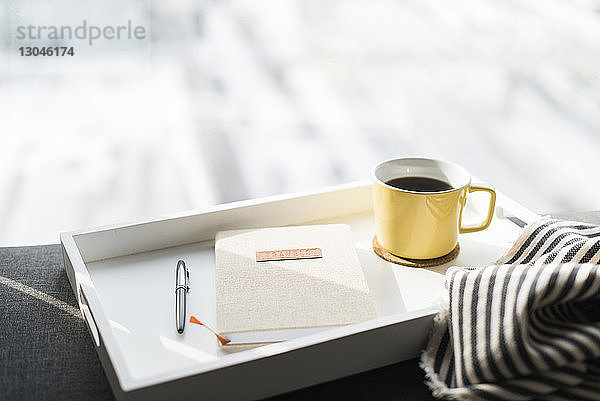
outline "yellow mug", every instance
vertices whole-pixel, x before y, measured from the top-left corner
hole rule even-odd
[[[456,247],[459,233],[469,233],[486,229],[492,221],[495,204],[496,194],[492,187],[485,185],[471,185],[471,175],[462,167],[454,163],[426,158],[399,158],[385,161],[377,165],[373,172],[373,189],[374,211],[379,245],[392,254],[408,259],[429,259],[436,258],[449,254]],[[482,224],[475,226],[462,226],[462,215],[468,192],[485,191],[490,194],[488,213]]]

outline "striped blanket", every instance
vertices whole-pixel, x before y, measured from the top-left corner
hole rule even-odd
[[[511,250],[494,265],[482,268],[450,268],[446,275],[446,290],[444,305],[436,318],[432,335],[421,359],[421,366],[425,370],[428,384],[435,397],[460,400],[600,400],[600,227],[576,222],[543,219],[527,226]]]

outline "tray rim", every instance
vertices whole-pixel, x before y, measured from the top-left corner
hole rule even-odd
[[[82,314],[98,351],[102,347],[107,355],[121,390],[127,392],[187,377],[194,376],[276,355],[380,328],[434,315],[439,309],[432,307],[381,317],[368,321],[329,330],[282,343],[272,344],[242,353],[233,353],[188,369],[183,377],[179,372],[164,373],[135,379],[130,376],[123,358],[111,333],[101,333],[98,327],[107,327],[108,323],[81,252],[76,242],[76,238],[87,234],[113,232],[120,229],[142,229],[144,225],[210,215],[218,212],[235,210],[260,205],[274,205],[283,201],[305,199],[312,196],[325,195],[349,191],[370,192],[371,181],[361,181],[318,189],[246,200],[222,204],[205,209],[175,213],[160,217],[125,223],[120,223],[60,233],[60,237],[64,252],[65,268]],[[540,217],[498,191],[498,205],[528,223]],[[368,208],[359,208],[355,213],[367,212],[373,208],[370,203]],[[353,213],[341,213],[337,216],[350,215]],[[155,250],[162,248],[151,248]]]

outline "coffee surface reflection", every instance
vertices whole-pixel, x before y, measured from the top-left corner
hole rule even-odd
[[[399,189],[417,192],[439,192],[454,189],[451,185],[444,181],[427,177],[412,176],[408,177],[400,177],[391,179],[385,182],[386,184]]]

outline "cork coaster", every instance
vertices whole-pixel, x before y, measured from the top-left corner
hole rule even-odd
[[[449,253],[440,257],[432,259],[415,259],[403,258],[390,253],[380,246],[375,235],[372,242],[372,247],[376,254],[385,260],[393,263],[411,267],[431,267],[441,265],[449,262],[453,260],[458,256],[460,249],[458,242],[454,249]]]

